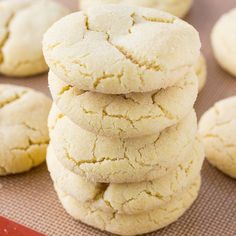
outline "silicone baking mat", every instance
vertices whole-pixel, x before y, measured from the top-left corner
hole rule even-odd
[[[66,214],[58,201],[45,165],[42,165],[28,173],[15,176],[0,178],[0,214],[17,222],[32,228],[49,236],[72,236],[79,235],[83,236],[104,235],[109,235],[109,234],[92,228],[76,221]],[[203,183],[199,198],[190,210],[177,222],[162,230],[153,233],[148,235],[169,236],[236,236],[236,181],[233,180],[222,174],[205,162],[203,170]],[[222,13],[236,6],[236,0],[195,0],[194,5],[186,20],[195,26],[200,32],[203,45],[202,50],[207,59],[208,67],[208,81],[204,90],[200,94],[196,106],[198,117],[217,100],[230,96],[236,95],[236,80],[219,68],[213,57],[212,50],[210,44],[210,32],[215,22]],[[32,78],[18,79],[0,77],[0,83],[8,83],[31,87],[40,90],[49,95],[47,84],[47,75],[43,75]],[[77,6],[76,1],[70,0],[64,0],[63,3],[75,10]]]

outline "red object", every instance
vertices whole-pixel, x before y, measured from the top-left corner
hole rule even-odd
[[[33,230],[19,224],[5,218],[0,216],[0,236],[44,236],[46,235],[37,232]]]

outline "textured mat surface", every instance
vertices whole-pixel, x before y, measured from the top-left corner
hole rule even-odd
[[[27,173],[22,175],[0,178],[0,214],[43,233],[49,236],[72,236],[79,235],[83,236],[104,235],[110,235],[75,221],[65,213],[58,201],[45,166],[43,165]],[[206,162],[203,169],[203,184],[199,198],[190,210],[177,222],[162,230],[155,232],[149,235],[168,236],[236,236],[236,182],[222,174],[211,166]],[[212,27],[221,14],[231,8],[236,6],[236,0],[195,0],[194,6],[186,20],[195,26],[200,32],[203,45],[203,52],[207,58],[208,66],[208,82],[204,90],[201,92],[196,105],[197,112],[199,117],[202,113],[216,101],[229,96],[236,95],[236,80],[220,69],[213,58],[209,35]],[[0,77],[0,83],[12,83],[35,88],[49,94],[47,86],[47,76],[45,75],[23,80]],[[61,1],[76,10],[76,1],[72,0],[68,1]]]

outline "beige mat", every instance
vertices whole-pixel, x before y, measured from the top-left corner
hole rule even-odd
[[[82,224],[75,221],[66,214],[58,202],[45,166],[41,166],[26,174],[15,176],[0,178],[0,214],[37,230],[49,236],[74,236],[79,235],[84,236],[105,235],[109,235]],[[168,236],[236,236],[236,181],[225,176],[213,168],[206,162],[203,169],[203,184],[199,198],[192,208],[177,222],[166,228],[149,235]],[[236,95],[236,80],[227,74],[218,67],[213,58],[209,40],[209,33],[216,19],[225,11],[236,6],[236,0],[195,0],[195,4],[187,19],[190,22],[200,31],[203,44],[203,52],[207,57],[209,73],[207,86],[200,94],[196,107],[199,116],[216,101],[225,97]],[[0,83],[13,83],[32,87],[42,91],[48,94],[46,75],[23,80],[0,77]],[[76,5],[76,1],[71,0],[67,1],[63,1],[72,7]]]

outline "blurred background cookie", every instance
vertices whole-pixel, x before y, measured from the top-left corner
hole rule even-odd
[[[183,18],[188,12],[192,5],[193,0],[79,0],[79,7],[81,10],[86,9],[94,5],[105,4],[116,4],[135,5],[145,7],[154,8],[168,12],[178,17]]]
[[[236,76],[236,8],[231,10],[223,15],[221,17],[215,25],[212,32],[211,38],[213,50],[216,58],[221,67],[234,76]]]
[[[23,87],[8,85],[0,85],[0,135],[1,139],[0,146],[0,176],[3,175],[14,174],[26,171],[42,163],[46,157],[46,151],[49,140],[47,125],[47,119],[51,104],[51,100],[44,95],[31,89]]]
[[[207,67],[206,60],[203,54],[201,53],[198,61],[194,68],[198,79],[198,91],[200,92],[204,87],[206,83],[207,77]]]
[[[67,9],[58,3],[48,0],[5,0],[0,2],[0,73],[5,75],[19,77],[29,76],[41,73],[47,71],[48,69],[43,57],[41,40],[42,42],[43,35],[51,25],[62,17],[69,13]]]

